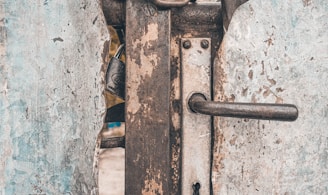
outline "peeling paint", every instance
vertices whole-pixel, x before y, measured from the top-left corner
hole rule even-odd
[[[145,194],[167,194],[171,191],[170,164],[170,115],[169,105],[170,91],[170,49],[169,38],[167,34],[170,26],[169,21],[170,11],[158,11],[149,3],[142,0],[127,0],[125,8],[131,11],[126,16],[126,25],[130,27],[126,29],[126,38],[127,69],[126,80],[127,84],[126,89],[126,148],[126,174],[125,191],[128,193]],[[135,20],[136,16],[141,19]],[[135,178],[140,178],[136,182]]]
[[[144,186],[142,192],[143,195],[152,195],[157,194],[155,195],[163,194],[163,187],[161,182],[161,172],[159,171],[147,169],[146,172],[147,173],[146,178],[144,181]],[[157,176],[154,178],[150,178],[154,175]]]
[[[103,77],[101,70],[104,62],[100,55],[104,48],[104,44],[109,38],[104,17],[100,17],[92,24],[95,14],[101,13],[101,8],[99,2],[90,2],[81,10],[79,1],[72,2],[62,1],[51,2],[13,1],[1,0],[0,13],[0,18],[6,18],[0,24],[0,34],[5,36],[0,45],[0,116],[0,156],[0,194],[95,194],[97,190],[96,180],[93,174],[93,160],[96,137],[102,126],[102,118],[105,108],[103,99],[101,98]]]
[[[136,79],[131,81],[131,85],[128,86],[131,90],[136,91],[138,91],[138,88],[141,83],[142,79],[145,79],[149,77],[152,77],[153,71],[155,68],[156,70],[156,65],[158,64],[159,58],[156,53],[156,52],[149,53],[145,53],[146,50],[148,50],[153,47],[152,42],[157,40],[158,38],[158,24],[152,23],[147,26],[147,30],[141,38],[137,40],[133,46],[134,48],[132,49],[136,49],[140,50],[140,56],[131,60],[131,58],[127,57],[128,62],[126,63],[130,63],[133,64],[132,68],[134,69],[131,71],[138,75]],[[130,102],[131,102],[130,111],[133,116],[140,108],[141,108],[142,104],[140,104],[138,96],[131,98],[128,97]],[[137,64],[141,64],[139,63],[145,64],[142,67]],[[139,46],[144,45],[144,48]]]

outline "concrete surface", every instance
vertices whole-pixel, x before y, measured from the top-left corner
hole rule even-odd
[[[0,119],[0,194],[4,195],[41,194],[97,194],[97,178],[93,168],[97,134],[101,131],[105,109],[104,98],[102,97],[103,87],[103,71],[102,66],[107,63],[107,51],[110,39],[101,8],[98,2],[81,0],[74,1],[58,0],[54,1],[50,0],[35,1],[29,0],[0,0]]]
[[[224,101],[239,102],[291,103],[296,105],[299,110],[299,118],[294,122],[279,122],[215,117],[216,144],[214,153],[213,174],[214,194],[328,194],[328,48],[328,3],[324,0],[251,0],[237,9],[232,19],[228,30],[224,38],[215,66],[215,99]]]

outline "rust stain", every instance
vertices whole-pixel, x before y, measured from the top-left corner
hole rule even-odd
[[[222,131],[219,118],[215,117],[214,120],[214,142],[213,151],[212,178],[213,190],[218,192],[222,185],[219,182],[215,182],[216,178],[219,178],[221,170],[224,168],[223,162],[222,162],[225,157],[225,154],[223,150],[224,136]],[[223,40],[215,58],[215,65],[214,72],[215,94],[217,100],[221,101],[225,101],[234,102],[235,98],[235,94],[231,94],[230,97],[225,96],[224,85],[227,81],[227,76],[225,73],[224,68],[226,64],[225,44]]]
[[[229,142],[231,146],[232,144],[232,146],[235,145],[236,141],[238,137],[235,135],[233,135]]]
[[[221,150],[223,150],[223,146],[222,146],[225,140],[224,137],[223,132],[218,129],[216,129],[215,134],[216,132],[214,143],[216,143],[213,149],[213,164],[212,169],[214,174],[213,175],[213,190],[218,192],[221,187],[221,185],[219,182],[215,182],[215,179],[219,177],[220,177],[220,173],[224,166],[223,162],[222,162],[225,157],[225,153]]]
[[[273,143],[278,144],[282,143],[282,141],[280,138],[278,139]]]
[[[253,103],[257,103],[256,95],[254,93],[251,98],[251,102]]]
[[[271,91],[269,87],[265,86],[262,87],[266,90],[263,92],[263,96],[264,98],[268,97],[271,93]]]
[[[268,45],[269,46],[273,45],[273,41],[272,37],[269,37],[268,39],[263,42],[266,42]]]
[[[274,41],[273,38],[273,34],[271,34],[269,38],[263,42],[267,43],[268,47],[274,45],[273,42]]]
[[[262,72],[259,74],[264,75],[265,74],[264,65],[264,61],[261,61],[262,68]]]
[[[271,83],[269,84],[273,85],[277,84],[277,81],[273,79],[269,79],[269,77],[267,77],[267,80]]]
[[[171,174],[172,190],[170,190],[170,194],[180,194],[181,192],[180,186],[181,182],[181,176],[180,178],[181,168],[181,117],[182,107],[180,87],[180,42],[181,36],[171,36],[171,46],[170,50],[171,54],[170,62],[171,60],[170,71],[170,85],[171,89],[170,100],[171,124],[170,124],[171,144],[170,142],[171,150],[171,171],[170,169]]]
[[[250,70],[248,74],[249,79],[251,79],[252,81],[253,77],[253,70]]]
[[[173,192],[177,192],[179,191],[180,175],[180,160],[181,156],[180,137],[176,136],[178,137],[175,137],[175,144],[171,145],[172,149],[171,154],[171,167],[173,171],[172,177],[173,191]]]
[[[270,83],[272,85],[276,85],[276,81],[273,79],[269,79],[267,76],[267,79]]]
[[[283,98],[280,97],[271,90],[270,87],[266,86],[263,86],[264,90],[265,89],[262,95],[263,95],[264,98],[268,97],[271,93],[273,96],[275,96],[276,100],[275,103],[283,103]]]
[[[242,96],[247,96],[248,88],[247,86],[246,88],[242,88]]]
[[[283,102],[283,98],[276,96],[276,100],[275,103],[277,103],[282,104]]]
[[[230,97],[225,97],[225,101],[226,100],[229,102],[234,102],[235,100],[235,95],[233,94],[231,94]]]
[[[108,58],[110,58],[109,54],[110,48],[110,41],[107,40],[104,42],[103,51],[101,55],[103,62],[103,66],[101,68],[101,72],[105,73],[108,64],[110,59]]]
[[[225,63],[224,42],[222,42],[220,48],[216,57],[216,60],[218,60],[216,63],[215,70],[213,74],[215,75],[214,80],[215,78],[215,87],[217,98],[218,100],[223,101],[227,100],[228,99],[224,94],[224,85],[227,81],[227,77],[224,71],[224,70],[223,66],[227,63]]]
[[[286,89],[282,89],[281,87],[277,88],[276,87],[276,91],[279,93],[280,92],[282,92]]]
[[[303,2],[303,6],[306,7],[312,4],[312,0],[302,0]]]

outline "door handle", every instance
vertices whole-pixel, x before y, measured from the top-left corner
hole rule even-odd
[[[199,113],[207,115],[229,117],[244,118],[259,119],[270,120],[289,121],[293,121],[297,119],[298,115],[298,110],[296,106],[291,104],[277,104],[255,103],[231,103],[212,101],[207,100],[205,95],[199,93],[195,93],[189,98],[188,103],[190,110],[196,113]]]
[[[187,5],[190,0],[153,0],[154,4],[161,7],[181,7]]]

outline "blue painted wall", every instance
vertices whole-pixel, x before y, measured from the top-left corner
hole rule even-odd
[[[104,49],[108,43],[109,37],[99,4],[97,2],[80,0],[75,1],[51,0],[34,1],[30,0],[0,0],[0,63],[0,194],[8,195],[21,194],[90,194],[96,192],[96,178],[93,172],[94,156],[97,135],[102,126],[103,113],[105,108],[102,96],[102,82],[103,74],[101,70],[106,56]]]

